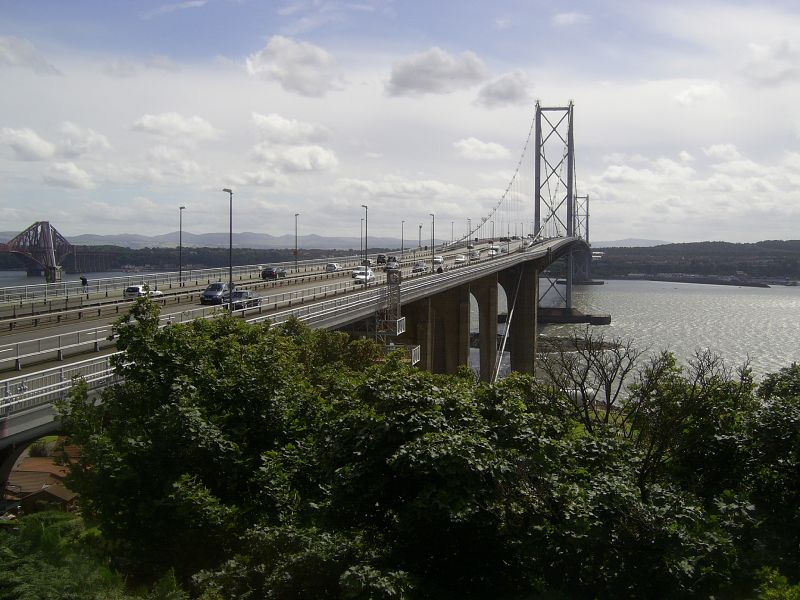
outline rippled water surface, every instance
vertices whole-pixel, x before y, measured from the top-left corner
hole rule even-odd
[[[749,358],[755,375],[762,376],[795,362],[800,362],[800,287],[776,286],[768,289],[712,285],[641,281],[608,281],[602,286],[577,286],[572,290],[575,307],[586,312],[610,313],[612,317],[611,326],[597,326],[592,329],[611,337],[632,338],[637,347],[654,350],[669,349],[683,362],[691,357],[696,349],[709,349],[721,355],[730,366],[737,366]],[[545,326],[542,331],[545,335],[568,335],[575,326]]]

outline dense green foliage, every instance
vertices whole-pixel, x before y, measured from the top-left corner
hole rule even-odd
[[[745,369],[736,377],[707,355],[681,369],[667,353],[626,369],[628,355],[587,344],[585,355],[560,355],[602,391],[591,403],[576,401],[567,377],[547,384],[516,374],[495,385],[477,384],[469,371],[442,377],[409,367],[396,356],[383,361],[371,341],[351,341],[342,333],[310,330],[295,321],[279,327],[251,326],[231,317],[157,329],[157,308],[143,299],[116,328],[128,358],[117,365],[126,382],[104,393],[103,404],[93,405],[80,389],[64,408],[69,435],[84,451],[68,482],[80,495],[85,517],[97,525],[119,571],[146,586],[172,571],[194,597],[209,598],[434,598],[753,597],[797,593],[800,532],[800,369],[796,365],[770,377],[756,392]]]

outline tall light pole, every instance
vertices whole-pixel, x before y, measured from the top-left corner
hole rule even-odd
[[[365,217],[364,224],[365,222],[364,233],[364,261],[366,264],[368,253],[368,205],[361,205],[365,210]]]
[[[432,264],[432,271],[434,271],[435,244],[434,242],[435,238],[435,217],[434,213],[428,213],[432,217],[431,230],[431,242]]]
[[[295,247],[294,252],[295,272],[297,272],[298,266],[298,219],[299,213],[294,213],[295,223]]]
[[[401,223],[401,262],[402,262],[404,251],[404,226],[405,220],[402,220]]]
[[[360,249],[359,256],[363,258],[363,232],[364,224],[364,220],[363,216],[360,220]]]
[[[420,249],[422,248],[421,243],[421,234],[422,226],[423,226],[420,222],[419,227],[419,233],[418,248]]]
[[[491,234],[492,241],[494,241],[495,235],[495,221],[493,220],[491,221],[492,229],[492,236]]]
[[[471,242],[472,233],[471,224],[471,218],[468,218],[468,223],[467,244],[468,247]]]
[[[451,221],[451,245],[453,244],[454,240],[454,221]]]
[[[224,188],[222,191],[229,194],[229,299],[228,306],[229,312],[232,312],[233,308],[232,296],[233,292],[232,259],[232,198],[233,194],[232,190],[228,188]],[[224,293],[223,295],[223,302],[224,300]]]
[[[182,213],[184,209],[185,211],[186,206],[180,206],[179,209],[179,287],[182,287]]]

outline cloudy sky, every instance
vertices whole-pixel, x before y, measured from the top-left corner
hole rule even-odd
[[[272,2],[252,0],[188,0],[175,3],[41,0],[26,2],[0,0],[0,231],[20,231],[36,220],[49,220],[63,233],[164,233],[177,230],[179,205],[185,205],[184,229],[197,233],[228,230],[228,198],[220,188],[234,188],[234,230],[284,234],[294,231],[294,213],[299,213],[299,234],[358,236],[364,203],[369,206],[369,233],[399,237],[402,219],[407,240],[435,212],[438,231],[464,233],[468,217],[477,223],[497,203],[513,174],[530,127],[536,100],[549,107],[574,101],[578,193],[590,195],[592,238],[598,241],[634,237],[674,241],[796,239],[800,234],[800,5],[795,0],[750,2],[700,0],[547,2],[536,0],[457,1],[327,0]],[[532,219],[532,200],[516,208]]]

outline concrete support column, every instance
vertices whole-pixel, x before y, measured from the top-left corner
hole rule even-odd
[[[499,279],[506,292],[509,308],[515,307],[509,330],[511,361],[511,369],[516,372],[529,373],[534,373],[537,339],[538,279],[538,271],[530,262],[502,272]]]
[[[406,317],[406,331],[402,337],[403,343],[420,346],[420,359],[419,366],[426,370],[432,370],[433,346],[433,333],[435,326],[434,314],[430,298],[425,298],[409,304],[403,305],[401,311],[402,315]]]
[[[490,381],[497,358],[497,326],[498,280],[497,274],[493,274],[472,283],[471,288],[472,295],[477,299],[479,314],[480,375],[481,381]]]
[[[432,305],[435,315],[435,325],[433,341],[433,351],[432,368],[434,372],[451,374],[456,372],[459,366],[468,364],[470,324],[469,286],[464,285],[436,295],[432,297]]]

